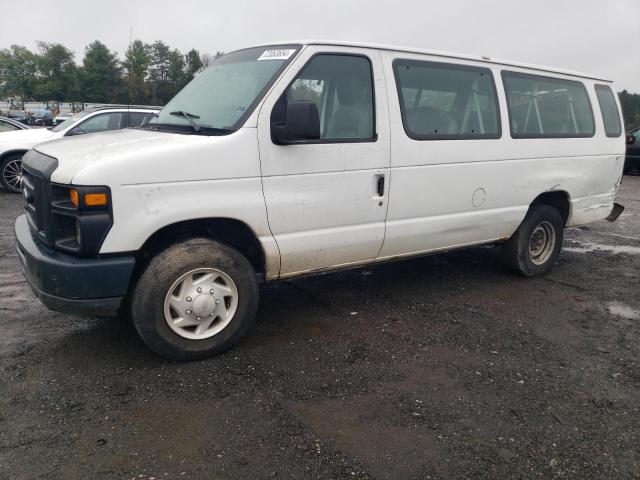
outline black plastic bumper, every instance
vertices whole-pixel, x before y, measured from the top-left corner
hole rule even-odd
[[[67,313],[103,316],[116,315],[126,294],[135,264],[135,259],[131,256],[107,257],[91,259],[77,257],[43,247],[34,240],[25,215],[21,215],[15,222],[15,232],[18,254],[24,274],[33,291],[45,306],[52,310]]]
[[[625,207],[617,203],[614,203],[612,210],[607,218],[605,219],[611,222],[614,222],[621,215],[625,208]]]

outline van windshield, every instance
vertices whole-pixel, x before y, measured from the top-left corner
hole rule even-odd
[[[299,46],[286,46],[250,48],[225,55],[213,61],[211,65],[199,74],[172,99],[160,112],[156,120],[150,124],[151,128],[166,128],[197,133],[212,134],[224,134],[237,130],[273,82],[295,55]]]

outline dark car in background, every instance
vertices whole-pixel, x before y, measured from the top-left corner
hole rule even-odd
[[[19,122],[25,125],[29,125],[30,119],[28,115],[25,111],[15,110],[11,110],[7,113],[7,117],[11,119]]]
[[[53,126],[53,113],[48,108],[44,108],[37,111],[32,115],[31,120],[31,125],[42,126]]]
[[[626,155],[624,167],[624,173],[640,173],[640,127],[628,133],[626,139]]]

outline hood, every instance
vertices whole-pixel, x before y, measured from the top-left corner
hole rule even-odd
[[[58,134],[45,128],[34,128],[30,129],[5,132],[0,133],[0,151],[3,151],[17,149],[31,149],[34,145],[53,138],[57,138]]]
[[[189,135],[143,129],[125,129],[68,137],[43,143],[37,146],[36,150],[58,160],[58,167],[52,175],[52,181],[71,184],[80,171],[92,166],[104,168],[110,166],[127,164],[129,160],[135,161],[142,156],[152,156],[159,157],[175,152],[185,151],[185,147],[211,142],[223,137],[210,137],[198,135]]]

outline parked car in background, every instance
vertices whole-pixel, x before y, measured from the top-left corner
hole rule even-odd
[[[19,193],[21,186],[21,160],[23,155],[36,144],[46,141],[60,138],[139,126],[160,109],[156,107],[138,106],[105,106],[84,110],[56,126],[48,128],[34,128],[20,131],[6,132],[0,135],[0,185],[5,189],[14,193]]]
[[[640,127],[628,133],[626,143],[626,153],[624,169],[624,173],[631,173],[633,172],[640,173]]]
[[[53,123],[55,125],[57,125],[70,118],[73,116],[73,113],[67,112],[60,112],[55,118],[54,116]]]
[[[28,126],[20,122],[10,118],[0,116],[0,133],[13,131],[20,130],[24,130],[29,128]]]
[[[41,109],[37,111],[32,115],[31,119],[32,125],[41,126],[53,126],[53,113],[47,108],[45,109]]]
[[[15,120],[25,125],[29,125],[30,123],[30,118],[26,112],[25,111],[15,110],[11,110],[7,113],[7,117],[11,119]]]

